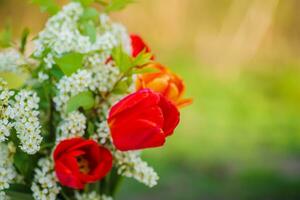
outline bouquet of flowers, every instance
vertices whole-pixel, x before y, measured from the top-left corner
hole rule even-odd
[[[107,14],[122,8],[131,0],[75,0],[64,6],[61,10],[52,1],[32,0],[52,15],[47,22],[44,29],[33,39],[34,48],[30,52],[26,51],[28,31],[24,32],[20,44],[9,43],[0,51],[0,199],[25,200],[31,199],[40,200],[111,200],[122,177],[132,178],[150,187],[156,186],[159,176],[141,157],[141,150],[163,146],[167,138],[172,135],[179,122],[179,108],[191,103],[190,99],[183,99],[185,87],[181,78],[157,62],[150,49],[138,35],[129,34],[122,25],[111,21]],[[18,87],[11,83],[25,79]],[[97,9],[93,5],[98,4]]]

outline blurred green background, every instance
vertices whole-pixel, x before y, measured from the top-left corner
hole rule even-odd
[[[142,35],[156,54],[157,59],[168,66],[184,78],[187,86],[187,95],[194,98],[193,106],[182,109],[181,123],[174,136],[169,138],[164,148],[147,151],[143,157],[155,167],[161,178],[158,186],[150,189],[132,180],[125,180],[117,198],[121,200],[151,200],[156,199],[185,200],[278,200],[292,200],[300,199],[300,25],[300,0],[165,0],[139,0],[120,13],[113,14],[113,18],[125,24],[130,31]],[[13,25],[15,37],[19,36],[23,27],[30,27],[34,36],[42,28],[47,16],[40,13],[37,7],[28,4],[28,0],[0,0],[0,28],[9,20]],[[57,1],[62,4],[67,1]]]

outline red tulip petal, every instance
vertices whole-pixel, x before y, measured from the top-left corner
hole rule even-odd
[[[97,146],[97,143],[93,140],[89,139],[91,140],[85,140],[69,148],[68,151],[73,151],[84,148],[95,145],[96,144]]]
[[[118,126],[122,131],[122,127],[124,126],[128,126],[128,123],[134,121],[138,120],[142,120],[149,121],[155,124],[157,127],[162,128],[164,124],[164,117],[161,108],[156,105],[146,108],[139,108],[138,106],[135,108],[126,112],[121,112],[123,113],[119,114],[117,118],[110,123],[110,126]],[[134,125],[136,124],[131,124]]]
[[[99,147],[97,151],[99,152],[99,157],[101,161],[97,163],[99,164],[93,169],[92,169],[90,173],[86,175],[81,174],[81,178],[85,180],[85,182],[89,183],[94,182],[101,179],[109,172],[112,167],[113,162],[113,158],[110,152],[110,151],[103,147]]]
[[[131,34],[130,36],[131,40],[132,52],[132,56],[135,57],[141,52],[142,52],[145,48],[146,52],[150,52],[150,48],[146,44],[141,37],[137,35]]]
[[[85,140],[82,138],[73,138],[71,139],[63,140],[63,141],[59,143],[56,147],[53,155],[54,159],[55,160],[59,158],[61,154],[64,154],[66,150],[67,150],[71,147],[77,144],[82,142],[83,141]]]
[[[55,162],[55,169],[56,175],[59,180],[60,183],[64,186],[70,187],[76,189],[82,189],[84,188],[84,184],[79,180],[78,176],[75,174],[61,162],[60,161],[56,161],[58,162]]]
[[[159,95],[155,93],[148,89],[142,89],[130,95],[129,95],[121,100],[112,107],[109,114],[109,119],[111,119],[117,115],[124,111],[127,111],[132,108],[138,105],[139,103],[139,106],[147,108],[149,106],[158,104],[159,100]]]
[[[164,118],[164,127],[163,125],[164,134],[167,136],[171,135],[178,124],[180,120],[180,114],[177,108],[173,103],[168,100],[162,95],[161,94],[160,102],[159,104],[162,110]]]
[[[112,137],[116,148],[122,151],[143,149],[154,147],[158,147],[163,145],[165,141],[165,137],[163,132],[161,128],[156,126],[156,124],[146,120],[137,120],[135,121],[131,121],[127,126],[121,125],[123,126],[113,126],[111,129]]]

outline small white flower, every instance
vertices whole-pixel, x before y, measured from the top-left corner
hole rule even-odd
[[[60,80],[56,86],[58,90],[58,94],[54,99],[55,104],[58,111],[63,111],[65,108],[65,106],[69,99],[74,96],[80,93],[81,92],[87,91],[90,85],[91,85],[92,77],[91,72],[90,72],[86,70],[79,70],[78,72],[69,77],[65,76]]]
[[[57,138],[56,139],[57,143],[58,143],[62,140],[70,138],[79,137],[83,136],[85,132],[86,126],[86,117],[81,113],[77,111],[75,111],[70,113],[69,113],[63,120],[61,124],[59,125],[58,130]]]
[[[5,193],[6,192],[0,191],[0,199],[3,200],[10,200],[10,196],[9,198]]]
[[[114,67],[109,64],[104,65],[103,63],[92,69],[92,81],[89,87],[92,91],[101,92],[106,92],[111,90],[117,81],[120,75],[119,69],[116,67]]]
[[[39,98],[35,92],[31,91],[21,90],[15,97],[15,102],[11,110],[10,114],[10,118],[16,120],[12,123],[17,132],[17,136],[20,140],[20,148],[25,152],[29,154],[34,154],[40,149],[40,145],[42,141],[39,119],[39,113],[38,109],[39,107],[38,102],[39,104]]]
[[[38,75],[38,79],[40,82],[44,82],[44,81],[49,79],[49,78],[48,74],[42,73],[44,72],[39,72]]]
[[[152,187],[156,185],[159,178],[157,174],[152,167],[148,166],[146,162],[141,159],[140,154],[138,151],[134,151],[124,152],[116,151],[114,155],[115,159],[115,163],[118,169],[118,174],[121,175],[131,178],[133,178],[140,182],[141,182],[150,187]]]
[[[1,191],[2,190],[7,189],[9,188],[9,184],[12,183],[13,179],[16,177],[16,173],[15,169],[13,165],[13,158],[12,154],[15,152],[11,152],[8,144],[2,144],[0,142],[0,193]]]
[[[75,195],[76,200],[113,200],[113,198],[105,195],[100,195],[95,192],[85,193],[80,194],[79,192],[76,192]]]
[[[97,123],[96,125],[97,127],[96,134],[93,135],[92,138],[97,141],[101,144],[103,145],[108,144],[112,144],[112,139],[110,134],[109,133],[109,128],[107,122],[108,121],[104,121],[100,123]]]
[[[61,189],[58,185],[55,173],[53,167],[54,166],[53,161],[49,158],[43,158],[38,161],[38,166],[35,170],[35,172],[34,179],[32,184],[31,189],[33,192],[33,196],[35,200],[55,200]]]
[[[1,142],[5,141],[10,134],[10,131],[13,125],[12,124],[9,120],[9,116],[11,115],[11,110],[10,99],[14,94],[14,92],[9,90],[5,88],[6,84],[1,78],[0,81],[0,142]]]
[[[41,56],[46,49],[51,51],[43,58],[47,68],[51,68],[55,62],[53,58],[61,56],[65,53],[74,52],[84,53],[85,54],[97,51],[97,52],[101,52],[101,61],[103,65],[107,59],[111,54],[112,49],[121,44],[126,52],[131,53],[131,45],[130,38],[124,26],[111,22],[106,14],[99,14],[100,24],[96,28],[96,38],[95,42],[91,42],[88,36],[81,34],[79,27],[79,20],[84,10],[80,3],[73,2],[63,7],[64,9],[49,19],[44,30],[40,32],[35,44],[36,48],[34,54],[36,56]],[[89,58],[89,55],[85,56]]]
[[[0,53],[0,72],[7,72],[22,73],[24,70],[22,66],[25,64],[25,60],[24,59],[17,50],[13,49],[7,49],[1,52]]]

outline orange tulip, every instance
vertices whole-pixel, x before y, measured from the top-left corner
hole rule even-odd
[[[150,63],[144,68],[154,69],[158,71],[156,72],[151,72],[142,74],[138,76],[136,85],[136,89],[139,90],[144,88],[148,88],[153,90],[162,94],[168,99],[171,101],[180,108],[188,105],[192,103],[192,99],[184,99],[183,97],[185,90],[185,86],[182,79],[177,75],[173,73],[168,69],[162,65],[158,63]]]

